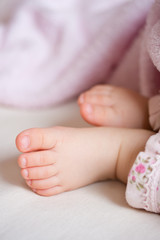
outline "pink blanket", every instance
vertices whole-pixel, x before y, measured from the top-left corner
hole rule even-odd
[[[8,22],[0,25],[0,103],[20,107],[42,107],[51,106],[57,104],[77,95],[81,92],[98,83],[108,83],[128,87],[143,93],[145,95],[150,96],[157,94],[160,84],[160,0],[72,0],[23,0],[20,4],[14,11]]]

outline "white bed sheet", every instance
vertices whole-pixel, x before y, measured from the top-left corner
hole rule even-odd
[[[89,126],[81,119],[78,107],[75,102],[71,102],[52,109],[35,111],[25,111],[2,107],[0,109],[0,202],[0,240],[30,240],[34,239],[41,240],[103,240],[117,240],[121,239],[126,240],[130,239],[135,240],[143,239],[148,240],[156,240],[160,239],[160,216],[156,214],[148,213],[144,211],[132,209],[127,204],[125,200],[125,186],[118,182],[111,181],[93,184],[83,188],[51,197],[42,197],[35,194],[27,187],[20,175],[19,168],[16,161],[19,154],[15,146],[15,138],[18,133],[24,129],[32,127],[46,127],[58,125],[78,127]],[[14,1],[20,0],[0,0],[0,13],[5,16],[4,8],[8,8],[8,3],[10,4]]]

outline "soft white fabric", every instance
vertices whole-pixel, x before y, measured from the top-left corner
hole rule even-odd
[[[44,107],[54,105],[81,93],[83,91],[96,84],[104,82],[109,82],[112,74],[117,72],[124,62],[125,56],[129,51],[130,46],[139,35],[139,31],[143,28],[148,13],[154,1],[155,0],[87,0],[21,0],[19,4],[16,6],[7,23],[0,25],[0,103],[14,106],[25,107]],[[126,74],[126,70],[129,66],[133,70],[131,65],[137,63],[139,58],[132,60],[133,56],[130,56],[131,60],[125,65],[123,64],[123,75],[119,77],[117,83],[115,78],[110,81],[123,86],[128,86],[131,81],[133,86],[129,87],[140,91],[140,81],[141,77],[137,69],[134,73],[134,81],[131,80],[132,71]],[[123,78],[123,84],[120,83]]]

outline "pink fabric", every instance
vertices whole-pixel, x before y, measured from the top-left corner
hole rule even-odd
[[[127,87],[137,90],[142,94],[146,96],[151,97],[159,92],[160,86],[160,50],[159,52],[160,46],[160,0],[155,0],[150,9],[146,19],[146,22],[143,28],[141,28],[139,34],[134,38],[132,43],[126,52],[123,59],[119,64],[111,79],[110,78],[110,83]],[[136,87],[133,86],[133,81]]]
[[[44,107],[59,103],[79,94],[81,92],[98,83],[110,83],[131,88],[140,92],[148,96],[155,94],[160,85],[159,82],[159,56],[157,50],[160,40],[159,36],[160,6],[160,0],[155,1],[151,0],[91,0],[22,0],[14,12],[7,24],[0,24],[0,103],[22,107]]]
[[[138,155],[134,164],[131,169],[130,173],[128,177],[128,180],[126,192],[126,199],[129,205],[136,208],[143,209],[144,209],[151,212],[160,213],[160,133],[158,133],[149,138],[149,139],[146,145],[145,151],[138,154]]]

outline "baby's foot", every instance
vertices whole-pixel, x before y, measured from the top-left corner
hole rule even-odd
[[[37,129],[29,129],[19,134],[16,140],[17,148],[24,154],[21,154],[18,160],[19,166],[22,168],[21,173],[28,186],[39,195],[49,196],[75,189],[89,184],[98,181],[115,178],[115,169],[121,138],[121,136],[118,137],[117,130],[112,130],[105,128],[94,128],[78,129],[59,127],[53,127],[55,128]]]
[[[88,122],[94,125],[105,126],[124,127],[139,128],[143,128],[150,129],[148,113],[148,99],[142,96],[137,93],[127,89],[123,88],[106,85],[99,85],[92,88],[88,91],[80,95],[78,102],[80,107],[80,111],[83,118]]]
[[[138,153],[143,150],[146,142],[153,133],[145,130],[138,130],[115,128],[116,129],[103,127],[95,128],[81,128],[77,129],[60,127],[53,127],[55,128],[39,129],[29,129],[19,134],[16,140],[17,147],[24,154],[21,154],[18,160],[19,166],[22,168],[21,173],[28,186],[39,195],[49,196],[78,188],[98,181],[102,181],[108,179],[118,179],[126,184],[129,171]]]

